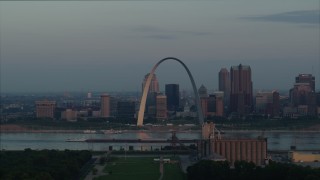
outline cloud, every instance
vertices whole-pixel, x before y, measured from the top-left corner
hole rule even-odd
[[[179,30],[171,30],[154,26],[141,25],[130,29],[132,31],[141,34],[141,36],[148,38],[170,40],[179,38],[183,36],[208,36],[213,34],[210,32],[195,31]]]
[[[261,21],[280,22],[292,23],[301,24],[319,24],[320,16],[320,10],[303,10],[301,11],[293,11],[281,13],[274,14],[261,16],[257,16],[243,17],[243,19],[251,20],[256,21]]]

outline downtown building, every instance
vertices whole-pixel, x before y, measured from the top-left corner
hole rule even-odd
[[[156,119],[159,120],[166,120],[168,118],[167,113],[167,97],[165,95],[159,94],[158,94],[156,98]]]
[[[253,108],[253,90],[251,76],[251,70],[250,66],[246,66],[240,64],[240,65],[236,66],[232,66],[230,70],[230,80],[231,84],[230,97],[230,112],[235,113],[240,116],[247,115],[252,112]]]
[[[295,79],[295,83],[293,87],[289,92],[290,96],[290,105],[284,108],[283,115],[289,117],[304,116],[316,116],[317,114],[317,95],[315,91],[315,77],[310,74],[299,74]]]
[[[180,103],[180,99],[179,86],[178,84],[166,84],[165,87],[165,94],[167,98],[167,110],[170,111],[178,111]]]
[[[102,94],[101,97],[101,105],[100,112],[100,116],[105,118],[110,117],[110,96],[106,94]]]
[[[231,87],[230,80],[230,75],[229,71],[225,68],[222,68],[219,72],[219,91],[225,92],[224,93],[224,105],[227,107],[229,107],[230,99],[230,88],[231,90],[230,85]]]
[[[54,119],[55,113],[56,103],[55,101],[41,100],[42,101],[37,101],[35,102],[36,106],[36,117],[39,118],[49,118]]]
[[[136,111],[135,106],[135,102],[133,101],[118,101],[117,104],[117,119],[121,121],[129,121],[131,122],[135,117]]]
[[[278,117],[280,112],[280,96],[278,92],[277,91],[273,91],[271,92],[258,92],[256,95],[256,104],[255,109],[256,113],[266,115],[273,117]]]
[[[208,95],[206,87],[202,85],[199,89],[198,91],[200,98],[200,103],[202,111],[203,114],[206,119],[210,119],[214,117],[214,116],[218,116],[222,117],[224,114],[224,104],[223,100],[224,94],[223,92],[217,92]]]

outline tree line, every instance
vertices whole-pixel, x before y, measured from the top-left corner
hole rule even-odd
[[[272,162],[264,167],[257,166],[252,162],[240,161],[236,161],[232,169],[227,161],[222,161],[218,162],[209,160],[201,160],[201,161],[187,168],[187,176],[188,180],[258,180],[275,180],[279,179],[284,180],[320,180],[320,168],[312,168],[308,166],[306,167],[301,166],[290,163],[284,163]]]
[[[51,150],[43,150],[39,151],[28,149],[23,150],[25,151],[0,151],[0,179],[9,179],[7,180],[16,179],[23,179],[44,180],[57,179],[61,180],[68,179],[78,179],[81,169],[92,157],[91,152],[85,150],[79,151],[63,150],[65,151]]]

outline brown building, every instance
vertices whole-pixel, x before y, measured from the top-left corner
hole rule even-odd
[[[202,108],[203,114],[205,118],[209,118],[215,116],[223,116],[224,114],[224,108],[223,97],[216,95],[212,94],[208,96],[210,97],[200,97],[200,103]]]
[[[315,77],[311,75],[313,74],[299,74],[295,79],[295,83],[308,83],[313,91],[315,91]]]
[[[77,119],[77,111],[75,111],[71,109],[66,109],[66,110],[61,112],[61,119],[68,121],[76,121]]]
[[[307,108],[306,114],[304,110],[303,113],[299,113],[298,111],[298,114],[303,115],[315,115],[316,113],[316,93],[312,90],[312,86],[308,83],[295,83],[294,87],[290,90],[290,95],[291,105],[294,107],[299,107],[303,106]]]
[[[157,95],[156,100],[156,117],[157,119],[161,119],[162,120],[167,119],[167,97],[164,95]]]
[[[224,104],[228,106],[230,102],[230,88],[231,90],[230,85],[231,87],[230,80],[230,75],[229,71],[225,68],[222,68],[219,72],[219,91],[223,91],[224,93]]]
[[[36,117],[39,118],[54,118],[54,115],[56,103],[55,101],[41,100],[43,101],[36,101]]]
[[[253,95],[251,75],[251,70],[250,66],[244,66],[240,64],[239,66],[232,66],[230,72],[231,83],[230,100],[230,108],[231,112],[235,112],[239,114],[240,115],[245,115],[252,112],[253,106]]]
[[[200,102],[202,111],[204,118],[207,118],[208,116],[207,110],[208,108],[208,97],[200,97]]]
[[[261,114],[268,115],[273,116],[271,117],[278,116],[279,116],[280,108],[280,103],[279,105],[280,98],[279,94],[277,91],[274,91],[270,92],[258,92],[256,95],[256,112]]]
[[[100,109],[101,117],[110,117],[110,96],[106,94],[102,94],[101,97],[101,107]]]

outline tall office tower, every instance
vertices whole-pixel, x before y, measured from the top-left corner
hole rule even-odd
[[[313,74],[299,74],[295,79],[295,83],[309,83],[313,91],[315,91],[315,77],[311,75]]]
[[[315,115],[316,111],[316,93],[314,92],[310,83],[295,83],[293,88],[291,89],[290,90],[290,97],[291,103],[293,107],[297,107],[299,112],[297,113],[300,115]]]
[[[157,94],[156,101],[156,118],[160,120],[167,119],[167,97],[165,95],[159,94],[158,96]]]
[[[159,84],[157,79],[156,74],[154,74],[150,84],[149,91],[148,91],[149,93],[156,92],[158,93],[159,91]],[[147,79],[149,75],[149,74],[150,73],[146,74],[142,84],[142,92],[143,92],[145,84],[146,84]]]
[[[124,120],[133,119],[135,116],[135,102],[131,101],[119,101],[117,104],[117,118],[120,120]]]
[[[37,101],[35,102],[36,106],[36,117],[39,118],[54,118],[54,114],[56,103],[55,101],[41,100],[42,101]]]
[[[278,116],[280,111],[280,106],[279,101],[280,97],[278,92],[277,91],[273,91],[271,92],[258,92],[256,95],[256,112],[262,114],[266,115],[270,115],[271,117]]]
[[[167,110],[170,111],[177,111],[179,107],[179,102],[180,98],[179,93],[179,85],[177,84],[166,84],[165,87],[165,94],[167,97]]]
[[[200,103],[202,111],[204,118],[207,118],[208,116],[208,101],[209,97],[200,97]]]
[[[199,97],[207,97],[208,96],[207,89],[204,85],[201,85],[201,86],[198,91]]]
[[[223,91],[224,93],[224,104],[227,106],[229,106],[230,100],[230,75],[229,71],[225,68],[222,68],[219,72],[219,91]]]
[[[249,113],[251,113],[253,106],[253,94],[252,85],[251,74],[251,70],[250,66],[244,66],[240,64],[240,65],[236,66],[232,66],[230,71],[231,85],[230,98],[230,102],[231,112],[235,112],[239,114],[240,115],[245,115]]]
[[[101,97],[101,107],[100,109],[101,117],[110,117],[110,96],[106,94],[102,94]]]

